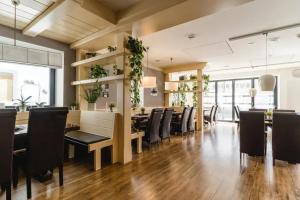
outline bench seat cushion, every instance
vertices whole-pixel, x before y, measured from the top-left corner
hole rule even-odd
[[[79,143],[85,145],[87,145],[103,141],[110,139],[110,138],[94,134],[84,132],[80,131],[71,131],[65,134],[65,139],[71,142]]]

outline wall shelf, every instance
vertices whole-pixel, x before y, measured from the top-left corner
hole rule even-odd
[[[98,61],[104,60],[108,60],[113,58],[114,60],[114,57],[127,54],[129,55],[129,51],[125,49],[126,50],[119,50],[112,52],[106,54],[98,55],[94,57],[82,60],[72,63],[71,66],[74,67],[82,66],[94,63]]]
[[[169,93],[167,94],[174,93],[200,93],[203,91],[197,90],[183,91],[173,91],[165,90],[164,93]]]
[[[109,76],[102,78],[94,79],[80,80],[71,82],[71,85],[83,85],[92,84],[97,82],[101,83],[102,82],[107,82],[111,81],[120,80],[124,79],[124,75],[122,73],[121,75]]]
[[[198,80],[180,80],[176,81],[164,81],[167,82],[179,83],[183,83],[194,82],[201,82]]]

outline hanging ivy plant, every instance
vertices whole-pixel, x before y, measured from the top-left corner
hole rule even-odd
[[[205,74],[204,73],[202,79],[203,77],[203,84],[204,82],[203,87],[204,91],[207,91],[208,89],[208,85],[210,80],[210,76]]]
[[[131,86],[130,90],[131,94],[131,101],[132,105],[134,108],[138,106],[139,105],[141,101],[140,96],[140,88],[142,76],[143,74],[142,61],[144,57],[144,52],[146,52],[146,48],[143,45],[142,41],[137,39],[130,36],[128,37],[127,48],[130,50],[131,54],[129,57],[129,63],[131,70],[129,74],[129,78],[131,81]]]

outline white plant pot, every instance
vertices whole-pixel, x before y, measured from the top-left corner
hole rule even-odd
[[[96,103],[88,103],[88,111],[95,111],[96,109]]]

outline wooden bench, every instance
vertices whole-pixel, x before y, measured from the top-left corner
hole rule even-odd
[[[112,150],[111,157],[112,163],[116,163],[118,159],[118,141],[117,132],[116,113],[107,112],[89,111],[81,111],[80,122],[80,131],[71,131],[65,135],[65,140],[72,144],[77,144],[89,147],[88,148],[88,151],[94,153],[94,170],[98,170],[101,169],[101,149],[105,147],[111,146]]]
[[[131,140],[137,139],[137,153],[142,153],[142,137],[146,136],[144,135],[146,134],[142,131],[143,132],[136,132],[131,134]]]

